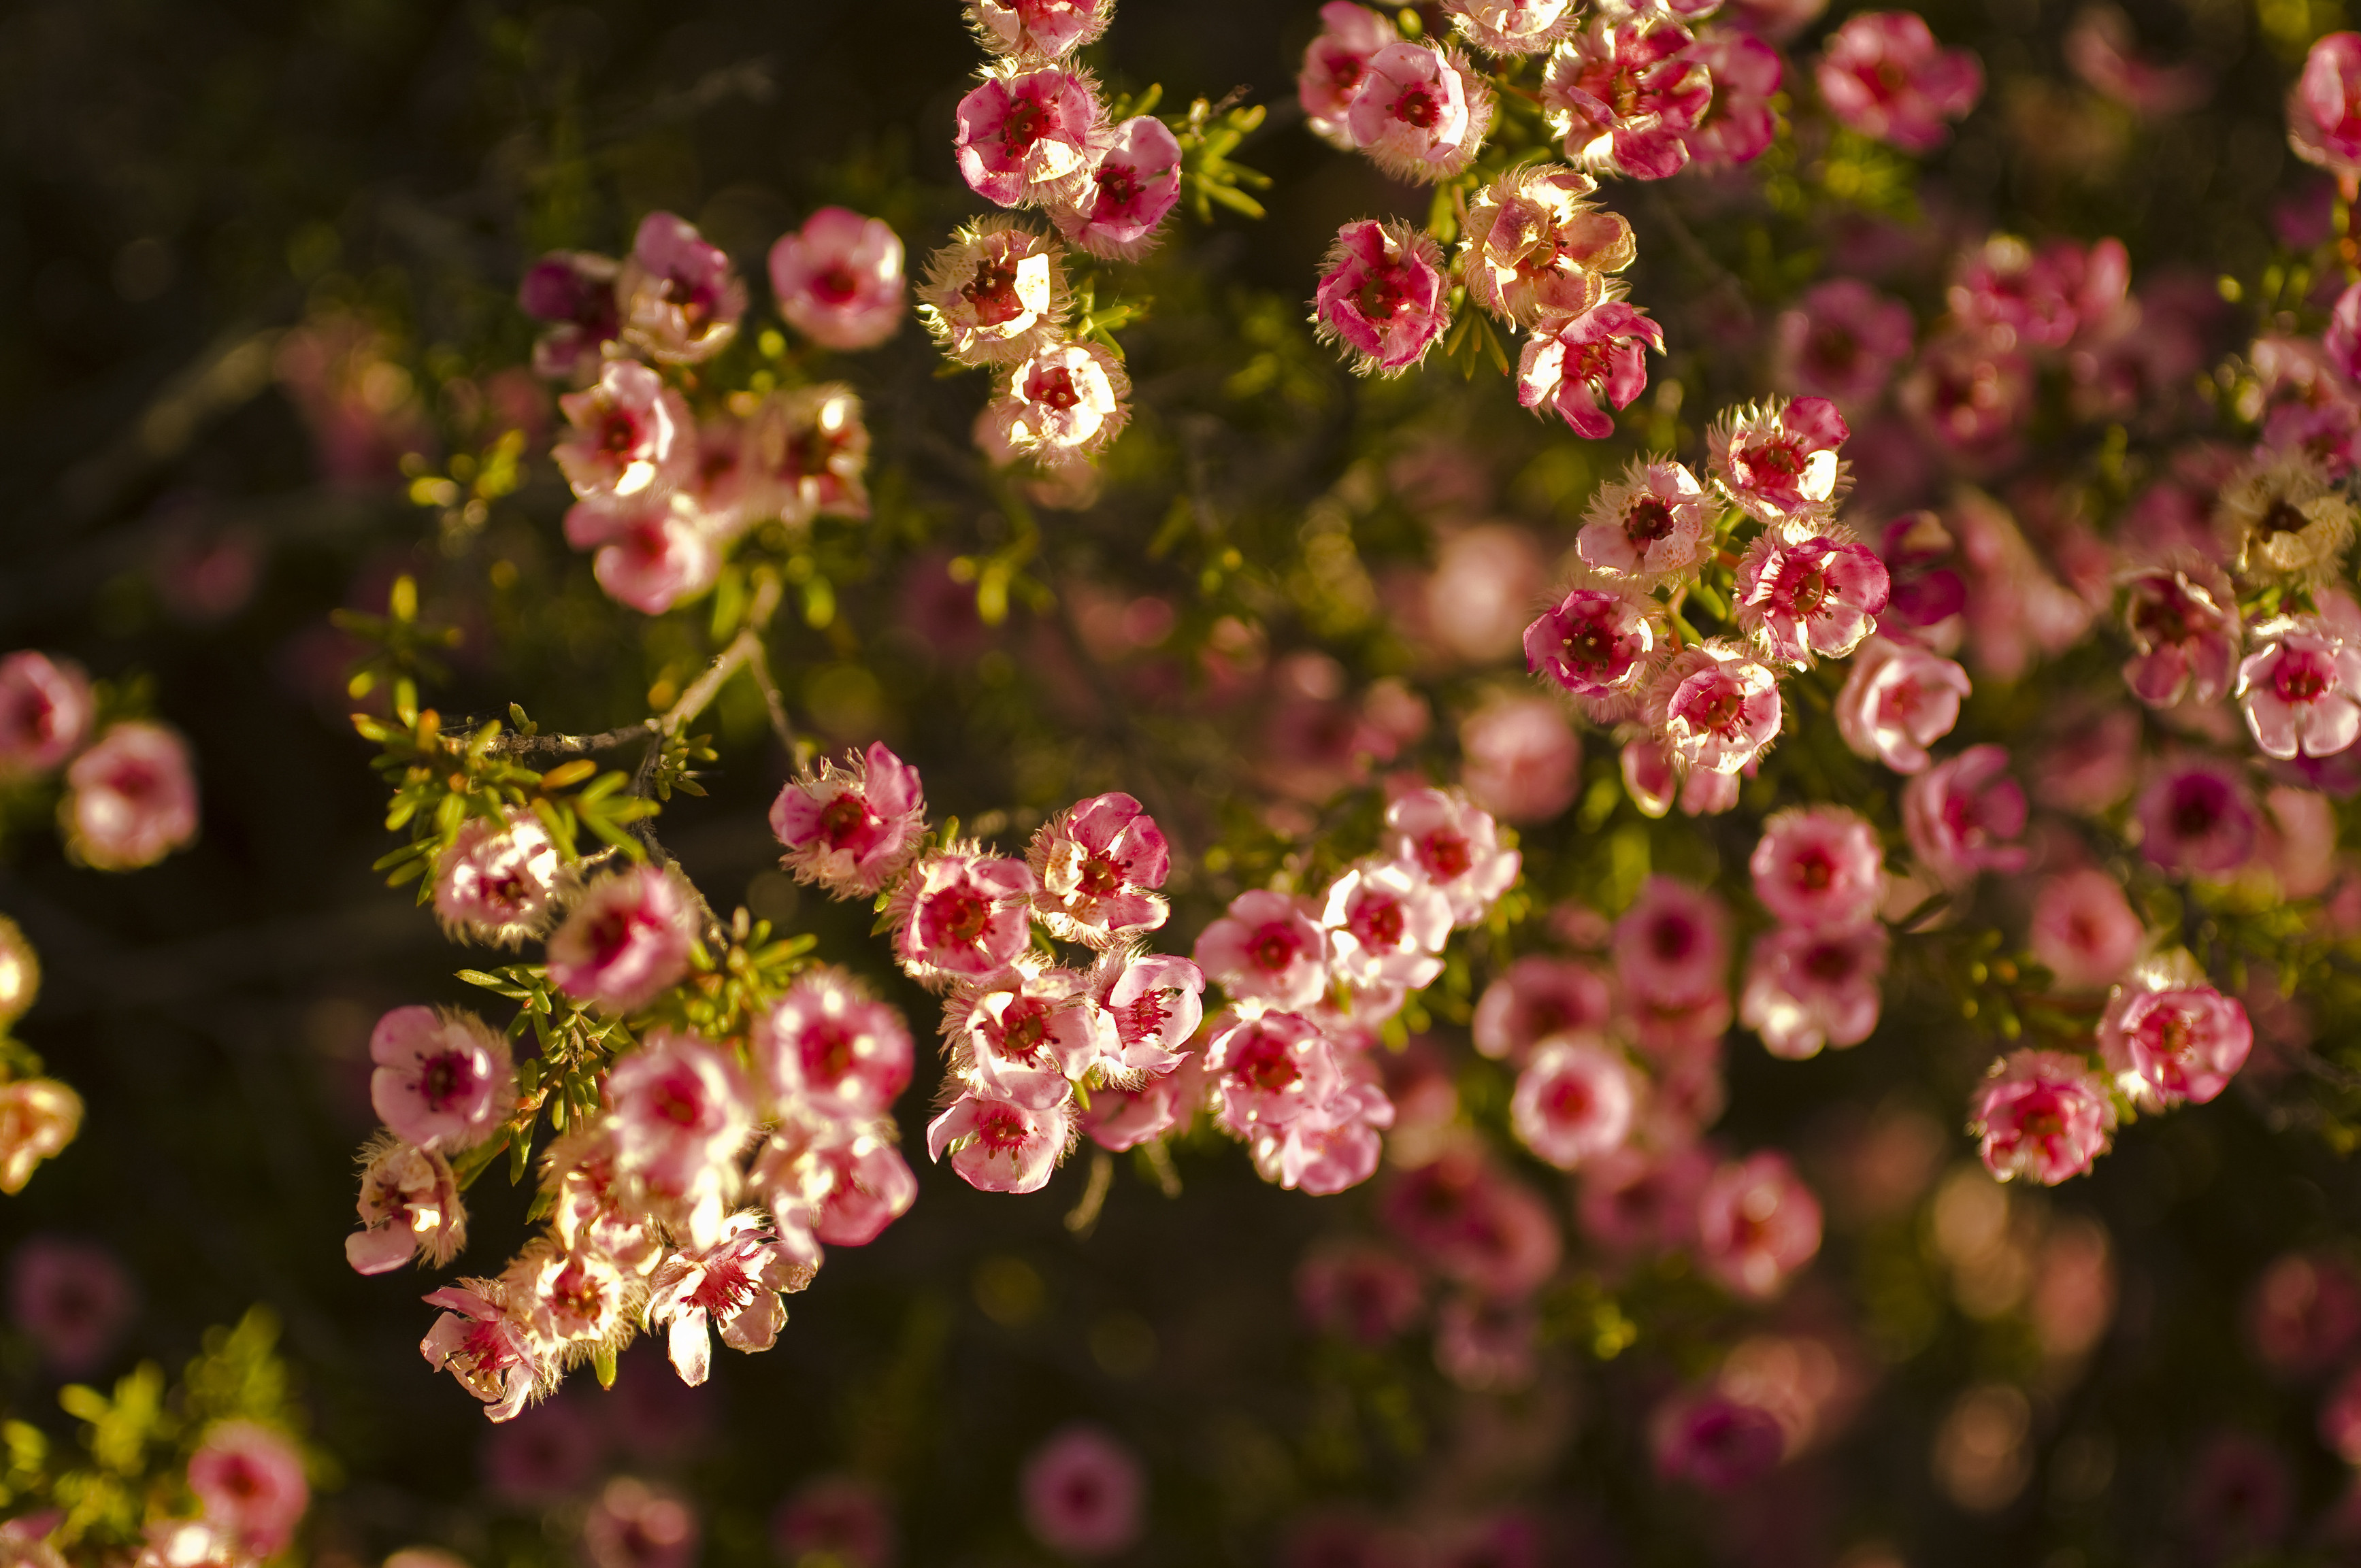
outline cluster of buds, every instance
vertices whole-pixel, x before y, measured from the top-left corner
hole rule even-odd
[[[100,724],[102,703],[86,674],[75,663],[27,649],[0,658],[0,786],[40,785],[62,772],[63,790],[57,807],[59,829],[69,854],[80,863],[103,871],[130,871],[154,864],[193,840],[198,829],[198,795],[189,748],[177,730],[148,719],[118,719]]]
[[[39,988],[39,966],[34,950],[14,922],[0,916],[0,1193],[15,1194],[22,1190],[41,1162],[60,1153],[78,1135],[84,1106],[77,1091],[63,1082],[42,1075],[40,1060],[7,1033],[32,1005]]]

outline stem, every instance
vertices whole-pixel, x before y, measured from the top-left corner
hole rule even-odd
[[[498,737],[486,747],[486,756],[548,756],[564,757],[579,756],[609,750],[649,737],[653,727],[652,721],[644,720],[589,736],[556,734],[510,734]],[[465,750],[464,737],[446,733],[446,742],[456,751]]]
[[[763,668],[762,678],[766,702],[773,708],[773,727],[787,739],[792,751],[794,744],[774,685],[769,679],[761,635],[779,603],[783,588],[777,577],[766,573],[760,578],[745,625],[714,659],[708,668],[654,725],[664,737],[674,737],[708,706],[733,674],[750,663]]]
[[[1093,1150],[1087,1186],[1079,1202],[1064,1218],[1063,1223],[1066,1229],[1079,1239],[1087,1237],[1095,1226],[1112,1183],[1113,1163],[1111,1155],[1103,1148]]]

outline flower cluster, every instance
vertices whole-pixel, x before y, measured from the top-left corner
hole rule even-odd
[[[70,855],[81,863],[102,871],[131,871],[154,864],[194,840],[198,830],[198,795],[188,744],[175,729],[141,718],[101,719],[104,704],[84,671],[73,663],[26,649],[0,658],[0,785],[36,785],[62,772],[63,790],[56,809],[59,831]]]
[[[40,1059],[7,1035],[36,1000],[40,980],[39,963],[33,949],[15,922],[0,916],[0,1193],[14,1194],[22,1190],[42,1161],[55,1157],[71,1144],[80,1130],[84,1110],[81,1096],[67,1083],[42,1075]]]

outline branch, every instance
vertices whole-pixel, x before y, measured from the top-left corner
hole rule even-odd
[[[588,736],[578,736],[551,733],[507,734],[496,738],[486,748],[486,755],[501,757],[517,756],[581,756],[617,748],[636,740],[644,740],[657,733],[656,721],[650,719]],[[456,750],[465,750],[464,737],[446,732],[446,741]]]

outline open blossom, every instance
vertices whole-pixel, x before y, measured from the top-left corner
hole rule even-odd
[[[0,774],[24,776],[47,773],[63,763],[87,740],[95,713],[87,675],[71,661],[55,661],[37,651],[24,650],[0,659]]]
[[[1520,1141],[1540,1157],[1561,1169],[1573,1170],[1587,1160],[1621,1146],[1631,1134],[1639,1100],[1639,1078],[1619,1052],[1594,1036],[1555,1037],[1536,1046],[1520,1073],[1510,1102],[1510,1124]]]
[[[1645,698],[1645,716],[1664,739],[1673,754],[1693,770],[1732,775],[1753,762],[1781,731],[1783,711],[1776,675],[1770,668],[1738,647],[1719,639],[1684,648],[1653,678]]]
[[[2255,848],[2261,827],[2252,795],[2238,774],[2223,762],[2191,758],[2164,766],[2135,802],[2134,817],[2141,830],[2139,844],[2145,857],[2166,871],[2211,877],[2225,876],[2246,863]]]
[[[378,1021],[370,1038],[372,1107],[396,1135],[423,1148],[463,1148],[477,1143],[508,1119],[515,1105],[514,1070],[507,1040],[474,1015],[415,1005],[391,1010]]]
[[[542,1193],[550,1209],[551,1231],[562,1247],[597,1253],[636,1273],[644,1273],[659,1260],[663,1245],[655,1220],[618,1165],[616,1126],[611,1119],[602,1118],[588,1124],[577,1124],[548,1147],[543,1160]]]
[[[1776,139],[1777,116],[1773,104],[1784,83],[1784,65],[1778,51],[1749,33],[1730,27],[1706,29],[1689,51],[1691,58],[1706,69],[1712,85],[1712,100],[1682,137],[1694,165],[1702,170],[1730,169],[1754,160]]]
[[[1753,886],[1763,905],[1780,921],[1809,929],[1839,929],[1855,927],[1874,916],[1886,889],[1882,850],[1874,827],[1858,813],[1839,805],[1786,808],[1767,818],[1749,865]]]
[[[632,359],[607,360],[595,385],[558,400],[572,431],[554,446],[551,454],[579,499],[629,498],[674,488],[688,481],[697,466],[696,429],[685,401],[652,368]]]
[[[1038,1541],[1063,1557],[1086,1561],[1117,1555],[1135,1546],[1144,1534],[1148,1481],[1134,1453],[1101,1427],[1078,1421],[1062,1428],[1026,1460],[1019,1487],[1027,1528]]]
[[[1626,990],[1637,1000],[1675,1007],[1724,991],[1729,960],[1727,918],[1720,902],[1707,891],[1663,875],[1652,875],[1642,884],[1637,900],[1618,923],[1613,937],[1617,971]]]
[[[920,316],[945,355],[962,365],[1007,364],[1021,360],[1061,332],[1070,303],[1060,249],[1053,242],[1001,216],[987,216],[954,231],[950,242],[933,254],[920,291]]]
[[[1697,565],[1706,553],[1714,510],[1696,477],[1684,465],[1665,459],[1633,458],[1620,480],[1602,485],[1594,495],[1576,543],[1582,560],[1594,569],[1621,576],[1652,577],[1683,572]]]
[[[1847,929],[1784,928],[1764,934],[1754,943],[1739,1002],[1739,1020],[1758,1034],[1771,1056],[1798,1060],[1817,1054],[1824,1046],[1842,1048],[1861,1043],[1875,1027],[1882,1006],[1881,982],[1890,942],[1883,927],[1872,922]]]
[[[1931,760],[1926,747],[1949,733],[1957,723],[1960,702],[1971,690],[1969,676],[1961,666],[1916,646],[1872,637],[1856,656],[1834,707],[1840,736],[1856,754],[1882,762],[1897,773],[1913,773],[1926,770]]]
[[[1587,1163],[1581,1172],[1576,1211],[1583,1236],[1612,1255],[1671,1250],[1690,1245],[1695,1236],[1697,1196],[1714,1170],[1713,1158],[1704,1148],[1691,1145],[1658,1151],[1627,1146]]]
[[[1455,50],[1398,40],[1378,50],[1367,60],[1344,120],[1352,142],[1389,175],[1403,181],[1431,183],[1458,174],[1474,159],[1495,112],[1489,85]]]
[[[2218,700],[2230,690],[2236,668],[2243,628],[2228,576],[2209,561],[2191,560],[2136,572],[2125,577],[2125,628],[2136,652],[2122,668],[2125,685],[2141,702],[2152,707],[2169,707],[2183,702],[2202,706]]]
[[[1837,278],[1817,284],[1803,294],[1795,308],[1780,315],[1775,329],[1777,380],[1799,392],[1853,405],[1867,404],[1882,393],[1911,352],[1915,326],[1907,304],[1877,292],[1857,279]]]
[[[1327,988],[1327,937],[1309,902],[1271,891],[1251,890],[1235,897],[1224,916],[1209,924],[1199,936],[1192,955],[1207,979],[1224,987],[1234,999],[1259,1001],[1279,1008],[1301,1008],[1314,1003]]]
[[[1947,294],[1955,317],[1970,327],[1992,335],[2004,345],[2018,344],[2045,348],[2063,348],[2083,325],[2096,323],[2123,300],[2128,283],[2129,259],[2119,240],[2105,239],[2087,251],[2071,240],[2056,240],[2036,250],[2015,236],[1996,235],[1963,254]]]
[[[1172,131],[1159,119],[1145,115],[1124,122],[1111,132],[1112,138],[1071,203],[1052,206],[1049,214],[1065,239],[1093,256],[1137,260],[1155,243],[1156,234],[1178,199],[1181,175],[1181,148]]]
[[[1795,537],[1789,530],[1770,530],[1756,537],[1741,558],[1735,585],[1737,621],[1773,660],[1800,669],[1817,656],[1847,657],[1873,631],[1889,598],[1890,580],[1885,565],[1865,544],[1819,532]]]
[[[726,1345],[748,1353],[770,1349],[787,1316],[780,1293],[798,1287],[798,1273],[757,1216],[741,1213],[727,1221],[719,1240],[707,1248],[674,1252],[660,1264],[649,1280],[645,1316],[651,1329],[668,1325],[669,1357],[684,1384],[702,1386],[710,1369],[711,1332],[718,1329]]]
[[[1463,793],[1429,787],[1407,792],[1388,804],[1385,818],[1387,836],[1384,852],[1393,859],[1414,863],[1448,902],[1455,925],[1472,926],[1486,919],[1501,895],[1518,881],[1521,861],[1520,851],[1500,847],[1498,826],[1490,815],[1468,800]]]
[[[1112,1068],[1116,1047],[1113,1021],[1095,1004],[1084,976],[1070,970],[1043,968],[1038,961],[1023,961],[955,992],[944,1006],[944,1025],[955,1074],[984,1093],[1039,1104],[1060,1102],[1070,1097],[1068,1080],[1083,1080],[1098,1069]]]
[[[1295,1274],[1295,1298],[1301,1318],[1313,1329],[1373,1348],[1391,1341],[1414,1325],[1422,1311],[1422,1283],[1418,1270],[1393,1250],[1364,1241],[1320,1243],[1300,1264]]]
[[[2118,990],[2099,1027],[2102,1051],[2111,1066],[2120,1063],[2140,1080],[2143,1100],[2150,1103],[2208,1102],[2218,1096],[2248,1058],[2254,1043],[2254,1030],[2243,1004],[2205,985],[2149,986],[2133,982]]]
[[[2342,31],[2324,35],[2312,43],[2302,71],[2289,93],[2286,106],[2290,145],[2298,157],[2344,179],[2361,175],[2361,35]]]
[[[1007,383],[984,411],[980,438],[997,462],[1030,455],[1049,465],[1094,456],[1113,442],[1129,422],[1130,381],[1121,361],[1098,344],[1069,341],[1043,345],[1009,372]]]
[[[898,327],[906,304],[904,244],[886,223],[840,207],[829,206],[815,211],[799,229],[782,236],[769,252],[768,269],[781,315],[792,326],[822,346],[840,350],[866,349],[885,341]]]
[[[1442,8],[1477,48],[1493,55],[1526,55],[1546,51],[1579,27],[1582,8],[1578,0],[1443,0]]]
[[[565,524],[567,542],[577,549],[594,550],[593,575],[609,598],[645,615],[660,615],[709,589],[719,576],[721,558],[714,532],[689,491],[649,489],[626,497],[588,497],[569,509]]]
[[[2074,990],[2100,990],[2118,979],[2136,958],[2145,938],[2143,927],[2116,879],[2103,870],[2086,868],[2047,879],[2037,892],[2027,941],[2035,959],[2051,970],[2061,986]]]
[[[1112,1022],[1115,1037],[1114,1048],[1118,1075],[1127,1081],[1140,1074],[1165,1075],[1179,1068],[1184,1052],[1202,1016],[1201,997],[1206,981],[1199,966],[1188,959],[1118,947],[1104,953],[1087,974],[1089,997]]]
[[[542,929],[553,907],[560,863],[555,846],[538,818],[524,811],[511,811],[500,822],[472,816],[462,825],[453,841],[435,860],[433,895],[435,913],[447,933],[498,946],[513,946]]]
[[[1578,697],[1606,697],[1630,689],[1643,671],[1655,640],[1647,617],[1648,602],[1618,589],[1576,587],[1527,627],[1523,641],[1529,669]]]
[[[795,1263],[797,1276],[807,1280],[821,1261],[819,1245],[865,1246],[907,1210],[917,1196],[917,1179],[901,1156],[892,1123],[879,1120],[856,1124],[790,1113],[763,1143],[752,1164],[747,1184],[772,1209],[778,1243]]]
[[[1612,1012],[1609,991],[1605,978],[1587,963],[1529,953],[1512,961],[1487,988],[1476,1007],[1471,1025],[1476,1049],[1489,1058],[1521,1063],[1536,1044],[1554,1036],[1601,1031],[1609,1025]]]
[[[773,1102],[825,1116],[860,1120],[885,1114],[912,1078],[914,1049],[908,1030],[898,1010],[870,996],[861,983],[840,970],[820,968],[799,976],[752,1028],[752,1052],[763,1086]]]
[[[724,252],[705,240],[695,227],[669,213],[654,212],[643,218],[616,284],[622,338],[664,364],[693,364],[712,357],[731,342],[746,306],[746,291]]]
[[[1980,1140],[1980,1152],[1988,1168],[2003,1180],[2021,1176],[2042,1185],[2054,1185],[2088,1170],[2110,1142],[2117,1113],[2104,1084],[2080,1058],[2060,1051],[2019,1050],[1994,1063],[1990,1076],[1973,1097],[1970,1134]]]
[[[996,70],[958,103],[954,152],[963,178],[978,195],[1005,207],[1046,201],[1071,201],[1107,136],[1104,112],[1089,76],[1055,65],[1034,69]]]
[[[1997,744],[1974,746],[1916,774],[1905,787],[1901,807],[1905,833],[1917,858],[1943,882],[1955,886],[1968,882],[1983,870],[2013,873],[2026,865],[2028,850],[2012,841],[2024,830],[2028,811],[2023,789],[2008,775],[2009,753]]]
[[[208,1427],[188,1464],[187,1480],[207,1523],[225,1532],[256,1559],[274,1556],[288,1546],[309,1505],[310,1494],[302,1453],[287,1436],[251,1420],[231,1419]]]
[[[1477,1143],[1450,1145],[1438,1157],[1400,1173],[1382,1198],[1380,1212],[1390,1228],[1440,1274],[1479,1291],[1504,1299],[1529,1295],[1554,1272],[1564,1254],[1559,1227],[1543,1203],[1531,1190],[1499,1170]]]
[[[954,845],[918,862],[896,890],[887,913],[895,924],[895,952],[906,971],[924,984],[941,985],[957,978],[984,975],[1010,962],[1027,946],[1029,901],[1036,889],[1031,871],[1020,861],[985,856],[972,844]]]
[[[1613,421],[1601,406],[1601,399],[1619,410],[1628,406],[1647,385],[1645,349],[1664,350],[1663,328],[1636,307],[1610,298],[1573,317],[1546,319],[1526,341],[1518,366],[1518,400],[1523,408],[1554,410],[1576,433],[1589,439],[1606,439],[1613,433]]]
[[[567,1360],[588,1347],[619,1345],[630,1335],[629,1316],[640,1285],[612,1259],[591,1251],[568,1249],[545,1234],[527,1243],[500,1277],[518,1314],[528,1321],[544,1349],[557,1349]]]
[[[1832,402],[1820,397],[1747,405],[1725,412],[1708,432],[1711,472],[1725,494],[1741,508],[1767,524],[1785,522],[1825,509],[1841,490],[1846,477],[1836,449],[1850,436],[1850,428]]]
[[[568,995],[620,1013],[637,1009],[686,973],[696,932],[690,896],[678,874],[642,864],[593,882],[549,940],[545,956],[550,977]]]
[[[412,1260],[435,1268],[444,1267],[466,1243],[467,1218],[454,1174],[442,1153],[412,1146],[382,1134],[365,1147],[357,1207],[363,1228],[346,1238],[347,1262],[364,1276],[389,1272]]]
[[[2256,650],[2239,663],[2236,693],[2258,748],[2273,758],[2324,757],[2346,751],[2361,734],[2361,649],[2320,617],[2279,617],[2255,628]]]
[[[1092,1091],[1090,1105],[1080,1119],[1083,1133],[1101,1147],[1115,1153],[1126,1152],[1162,1138],[1195,1114],[1203,1086],[1198,1061],[1192,1058],[1168,1073],[1148,1076],[1135,1088],[1108,1087]]]
[[[1393,1123],[1395,1111],[1366,1055],[1354,1055],[1341,1064],[1340,1082],[1325,1098],[1279,1124],[1266,1121],[1254,1127],[1249,1151],[1257,1174],[1287,1190],[1331,1196],[1358,1185],[1374,1174],[1384,1148],[1379,1133]]]
[[[2225,481],[2216,501],[2214,524],[2238,571],[2282,582],[2321,583],[2337,576],[2355,534],[2355,505],[2333,484],[2321,460],[2299,449],[2259,457]]]
[[[1816,78],[1822,99],[1840,124],[1852,131],[1921,154],[1932,151],[1949,137],[1947,123],[1965,116],[1982,93],[1982,66],[1971,51],[1941,49],[1925,20],[1911,11],[1856,13],[1830,38],[1817,66]]]
[[[1551,317],[1583,313],[1604,299],[1606,274],[1621,270],[1634,259],[1637,247],[1629,223],[1619,214],[1597,208],[1587,198],[1596,191],[1596,181],[1577,170],[1548,165],[1521,165],[1504,173],[1477,194],[1467,209],[1460,265],[1470,299],[1505,321],[1530,328]]]
[[[966,14],[978,40],[990,53],[1021,59],[1054,60],[1099,38],[1112,18],[1113,0],[970,0]]]
[[[925,831],[926,809],[919,774],[880,742],[873,742],[866,752],[851,757],[843,767],[827,761],[785,785],[769,812],[772,829],[787,851],[781,863],[802,882],[822,885],[837,897],[872,897],[907,864]]]
[[[1675,1398],[1659,1407],[1649,1421],[1656,1474],[1664,1480],[1686,1482],[1712,1492],[1728,1492],[1762,1478],[1777,1466],[1784,1455],[1785,1435],[1778,1418],[1769,1411],[1719,1391]]]
[[[859,396],[845,383],[831,382],[769,393],[745,422],[741,462],[741,527],[774,515],[796,528],[821,515],[862,520],[870,514],[865,478],[871,441]]]
[[[1610,25],[1603,21],[1575,35],[1553,52],[1540,96],[1554,135],[1562,137],[1566,158],[1590,170],[1650,180],[1670,177],[1686,166],[1690,154],[1684,134],[1695,128],[1708,108],[1713,92],[1713,78],[1689,53],[1692,38],[1686,28],[1669,21],[1635,18]]]
[[[1205,1055],[1205,1069],[1213,1089],[1222,1127],[1245,1137],[1261,1126],[1282,1127],[1328,1100],[1343,1080],[1329,1040],[1314,1024],[1291,1012],[1265,1012],[1247,1017],[1232,1012],[1214,1018]]]
[[[1363,220],[1344,225],[1323,260],[1312,304],[1321,341],[1340,345],[1351,356],[1356,374],[1391,376],[1417,365],[1448,326],[1447,278],[1442,251],[1431,236],[1402,223]]]
[[[733,1157],[746,1142],[754,1124],[753,1095],[744,1073],[730,1053],[697,1036],[663,1029],[652,1032],[639,1048],[622,1058],[607,1074],[607,1097],[612,1112],[618,1165],[627,1172],[686,1163],[715,1164]]]
[[[421,1352],[432,1368],[449,1371],[466,1390],[486,1405],[488,1419],[499,1423],[519,1415],[539,1384],[553,1373],[537,1343],[532,1323],[511,1304],[509,1288],[501,1280],[468,1278],[423,1297],[427,1304],[445,1309],[421,1343]]]
[[[1472,802],[1500,817],[1514,822],[1541,822],[1554,818],[1571,804],[1580,781],[1580,746],[1559,702],[1536,694],[1491,699],[1464,719],[1459,731],[1463,761],[1460,783]]]
[[[1785,1155],[1765,1149],[1741,1162],[1725,1165],[1708,1181],[1698,1200],[1698,1264],[1705,1273],[1738,1295],[1759,1300],[1776,1295],[1787,1278],[1817,1255],[1821,1241],[1822,1218],[1819,1201],[1795,1174]]]
[[[1334,970],[1349,983],[1362,987],[1399,986],[1416,991],[1432,982],[1442,970],[1440,955],[1454,924],[1449,902],[1414,866],[1396,861],[1366,861],[1346,870],[1329,888],[1323,916]]]
[[[157,723],[131,721],[114,724],[66,770],[66,793],[59,806],[59,819],[70,852],[84,864],[104,871],[128,871],[153,864],[194,839],[198,828],[197,790],[187,744],[176,731]]]
[[[1038,1106],[970,1091],[954,1100],[928,1127],[929,1157],[939,1162],[949,1153],[954,1172],[980,1190],[1021,1193],[1036,1191],[1045,1184],[1072,1140],[1074,1131],[1070,1101]]]
[[[1356,145],[1348,123],[1348,112],[1372,57],[1399,40],[1400,34],[1391,20],[1350,0],[1331,0],[1319,10],[1323,30],[1308,46],[1298,77],[1298,96],[1312,131],[1339,148],[1350,149]]]
[[[550,324],[534,344],[532,361],[534,373],[549,379],[582,383],[597,376],[603,345],[619,336],[620,322],[615,287],[620,264],[610,258],[588,252],[558,251],[546,254],[528,270],[520,283],[518,303],[526,315]]]

